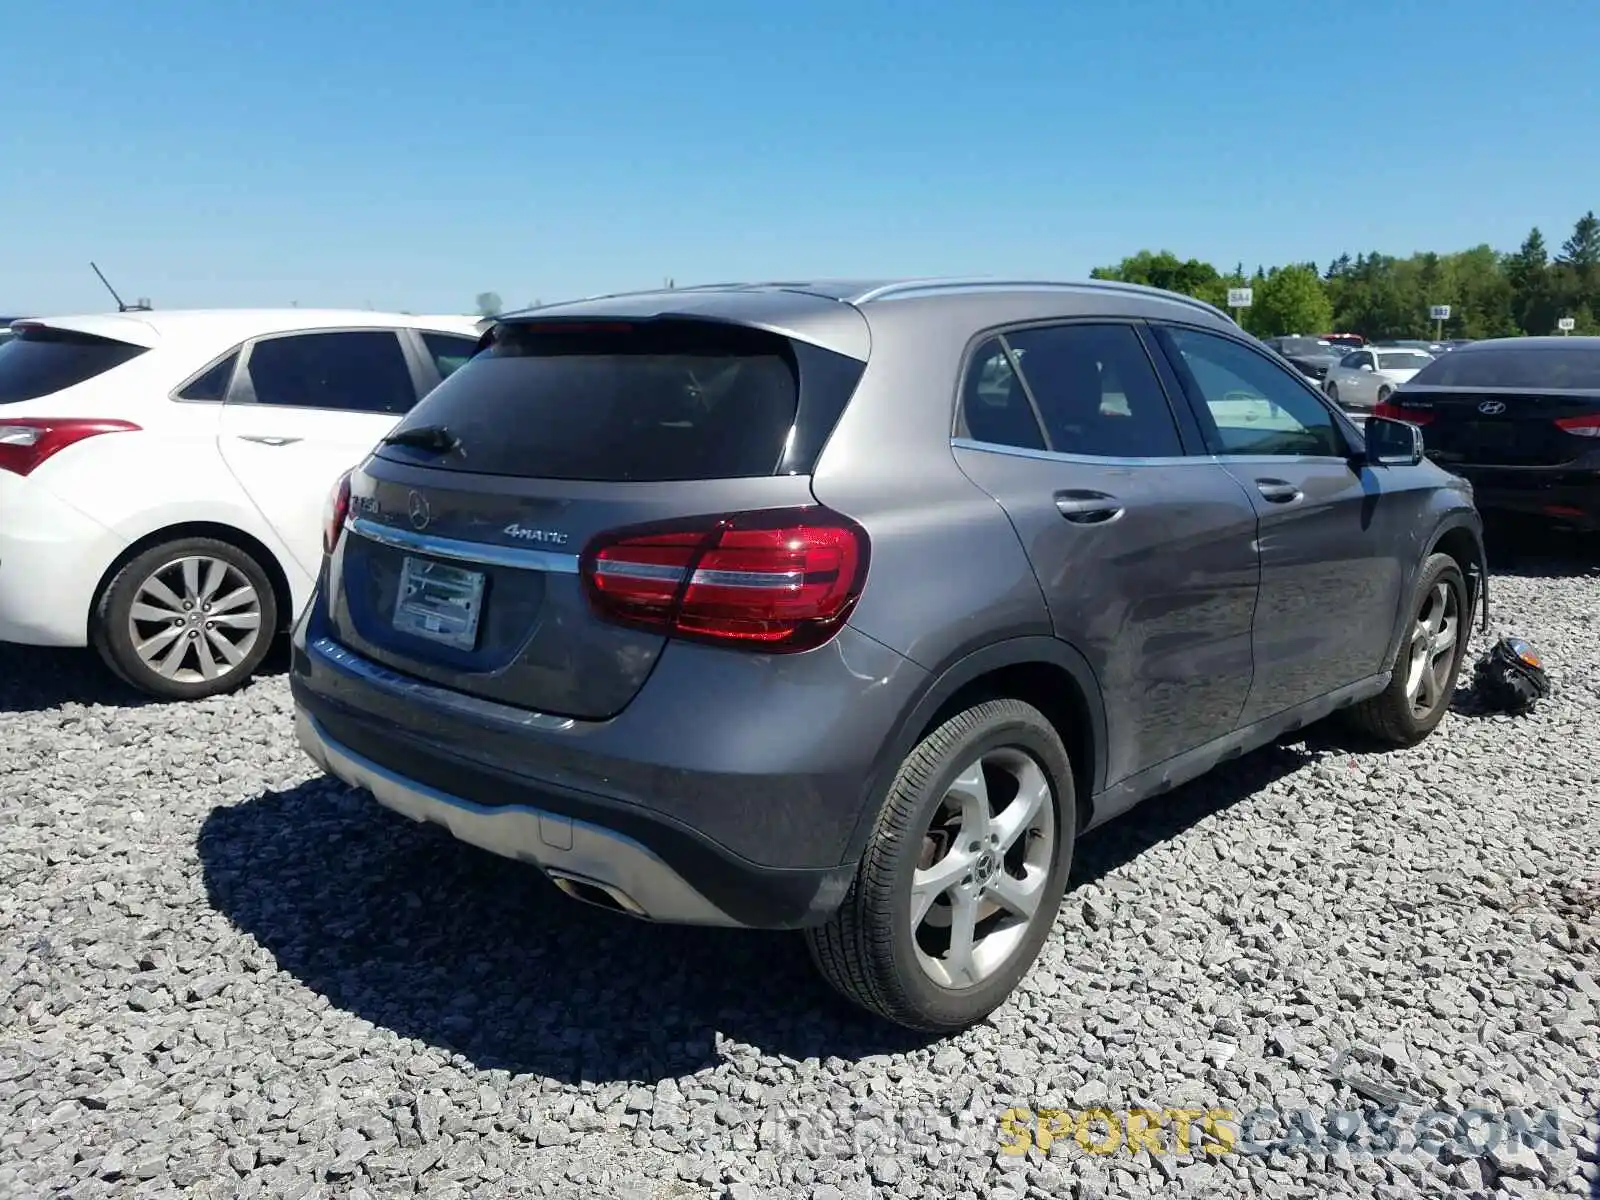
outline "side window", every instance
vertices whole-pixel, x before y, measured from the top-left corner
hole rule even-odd
[[[427,350],[439,373],[441,379],[446,378],[471,358],[476,351],[478,344],[476,340],[460,336],[423,331],[421,335]]]
[[[1358,368],[1361,360],[1361,356],[1359,352],[1348,352],[1340,361],[1338,366],[1342,369],[1353,370]]]
[[[354,331],[298,334],[260,340],[251,348],[246,368],[257,403],[280,406],[330,409],[398,415],[406,413],[417,401],[415,387],[397,334],[387,330]]]
[[[178,395],[181,400],[220,402],[226,398],[239,356],[237,349],[187,385]]]
[[[1193,330],[1169,329],[1161,332],[1193,393],[1210,417],[1207,436],[1217,454],[1312,456],[1343,456],[1348,448],[1331,411],[1290,373],[1271,360],[1230,339]]]
[[[1021,370],[1044,423],[1048,449],[1062,453],[1115,458],[1179,457],[1185,452],[1165,393],[1140,339],[1131,326],[1114,324],[1074,324],[1024,330],[1006,336],[1009,343],[1020,357]]]
[[[1044,450],[1046,446],[1040,427],[1003,344],[998,338],[991,338],[980,346],[968,366],[962,389],[962,419],[966,436],[978,442],[1025,449]]]

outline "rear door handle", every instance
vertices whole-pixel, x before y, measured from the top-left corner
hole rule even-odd
[[[1302,498],[1302,491],[1290,482],[1276,479],[1258,479],[1255,484],[1263,498],[1269,502],[1279,504],[1292,503]]]
[[[1094,491],[1063,491],[1055,494],[1054,501],[1060,515],[1067,520],[1079,524],[1102,524],[1116,519],[1123,514],[1123,507],[1115,497]]]
[[[265,435],[236,435],[239,440],[272,447],[281,447],[297,443],[303,439],[293,437],[289,437]]]

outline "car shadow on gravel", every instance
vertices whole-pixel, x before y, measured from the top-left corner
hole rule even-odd
[[[1069,888],[1096,882],[1157,846],[1180,836],[1207,818],[1222,812],[1299,770],[1325,753],[1349,752],[1349,741],[1342,730],[1335,734],[1314,729],[1226,763],[1163,796],[1154,797],[1129,812],[1084,835],[1076,849]]]
[[[150,698],[125,684],[108,670],[93,651],[80,649],[62,649],[0,644],[0,712],[43,712],[69,703],[117,707],[135,707],[154,702]]]
[[[398,1034],[463,1055],[478,1067],[577,1081],[660,1079],[688,1074],[717,1062],[717,1033],[771,1055],[854,1059],[909,1051],[936,1041],[881,1022],[843,1002],[814,974],[798,935],[655,926],[574,903],[532,869],[458,843],[442,830],[405,821],[337,783],[321,778],[209,813],[197,841],[209,903],[272,954],[280,968],[337,1007]],[[1274,746],[1231,763],[1082,839],[1073,884],[1094,880],[1306,764],[1313,751]]]
[[[44,712],[67,704],[128,708],[164,703],[129,686],[108,669],[93,650],[53,648],[0,644],[0,713]],[[286,644],[274,646],[257,672],[257,679],[283,673],[289,665]]]
[[[652,925],[573,902],[531,868],[457,842],[441,829],[412,823],[333,782],[321,778],[209,813],[197,842],[209,903],[272,954],[280,968],[337,1007],[393,1032],[464,1056],[479,1068],[595,1082],[679,1077],[717,1063],[717,1032],[772,1055],[858,1058],[912,1050],[933,1041],[874,1020],[839,1001],[813,974],[799,936]]]
[[[1562,527],[1548,521],[1491,514],[1485,516],[1485,544],[1491,576],[1490,595],[1492,618],[1494,614],[1493,575],[1528,578],[1563,578],[1600,575],[1600,534]]]

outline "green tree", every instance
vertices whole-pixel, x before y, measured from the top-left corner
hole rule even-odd
[[[1309,263],[1274,268],[1254,286],[1253,305],[1247,314],[1246,327],[1258,336],[1267,337],[1300,333],[1312,335],[1328,331],[1333,319],[1333,308],[1315,266]]]
[[[1570,268],[1586,283],[1600,265],[1600,218],[1591,210],[1576,222],[1573,234],[1563,245],[1561,253],[1557,260],[1558,264]]]
[[[1519,332],[1515,316],[1515,291],[1502,266],[1501,258],[1491,246],[1484,244],[1456,254],[1445,256],[1441,263],[1441,286],[1453,311],[1449,329],[1453,335],[1474,338],[1509,336]]]
[[[1544,274],[1548,268],[1548,254],[1542,233],[1538,227],[1534,227],[1515,254],[1508,255],[1503,266],[1508,278],[1514,287],[1520,290],[1542,282]]]
[[[496,292],[489,291],[478,294],[476,298],[477,312],[481,317],[490,317],[499,315],[502,310],[502,302],[500,297]]]
[[[1143,250],[1113,266],[1095,268],[1090,273],[1091,278],[1125,282],[1160,288],[1191,296],[1219,305],[1225,302],[1227,285],[1213,264],[1196,259],[1181,260],[1172,252]]]
[[[1586,330],[1600,312],[1600,219],[1592,210],[1579,219],[1553,261],[1541,230],[1533,228],[1515,252],[1501,253],[1485,244],[1458,251],[1428,250],[1402,258],[1377,252],[1342,253],[1330,258],[1320,274],[1316,263],[1296,261],[1247,273],[1242,261],[1226,276],[1209,263],[1169,251],[1142,250],[1113,266],[1096,268],[1093,277],[1125,280],[1183,292],[1222,306],[1228,287],[1253,286],[1254,306],[1242,314],[1242,324],[1262,336],[1285,332],[1352,331],[1374,340],[1433,336],[1430,305],[1449,304],[1453,312],[1446,329],[1450,335],[1478,338],[1550,333],[1559,317],[1570,314]],[[1313,277],[1332,315],[1325,321],[1314,319],[1321,310],[1305,277]]]
[[[1524,333],[1544,332],[1550,328],[1558,315],[1559,301],[1556,295],[1545,240],[1540,229],[1534,227],[1516,252],[1505,257],[1502,264],[1502,271],[1511,290],[1511,309],[1517,331]]]

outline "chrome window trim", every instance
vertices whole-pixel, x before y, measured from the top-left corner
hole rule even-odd
[[[402,529],[363,518],[351,517],[346,520],[346,529],[362,538],[399,549],[458,561],[523,570],[532,570],[562,574],[577,574],[579,569],[579,555],[497,545],[441,537]]]
[[[984,442],[969,438],[953,437],[950,443],[952,448],[994,453],[1036,460],[1092,466],[1135,467],[1171,467],[1198,464],[1224,465],[1233,463],[1258,464],[1350,465],[1348,459],[1337,456],[1281,455],[1204,455],[1121,458],[1047,451]]]

